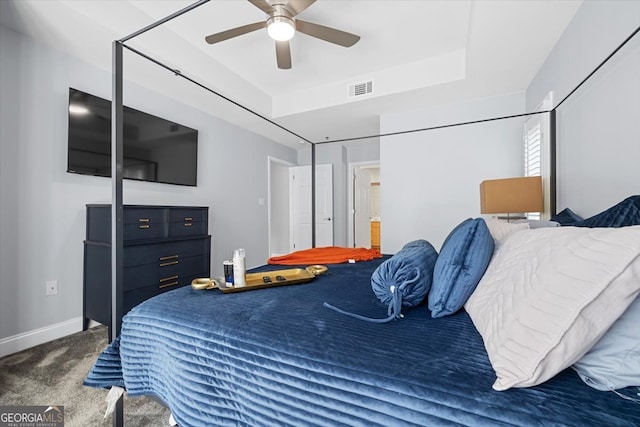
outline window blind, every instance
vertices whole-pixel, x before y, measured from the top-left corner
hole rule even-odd
[[[524,138],[524,176],[541,176],[542,168],[542,124],[540,119],[536,116],[531,118],[525,123]],[[540,213],[527,213],[526,215],[528,219],[538,220],[542,217]]]

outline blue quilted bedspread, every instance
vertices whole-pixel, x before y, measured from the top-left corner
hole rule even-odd
[[[97,388],[123,384],[130,395],[155,395],[169,407],[180,426],[399,426],[408,425],[431,426],[640,426],[640,406],[611,393],[588,388],[570,368],[541,386],[497,392],[491,386],[495,378],[480,336],[464,311],[448,317],[432,319],[425,304],[404,310],[405,317],[385,324],[367,323],[322,307],[325,301],[372,318],[386,317],[387,309],[373,294],[370,283],[371,272],[386,258],[355,264],[330,265],[327,273],[306,284],[227,294],[217,290],[197,291],[187,287],[159,295],[137,306],[124,317],[121,336],[100,357],[84,383]],[[271,265],[263,270],[283,268]]]

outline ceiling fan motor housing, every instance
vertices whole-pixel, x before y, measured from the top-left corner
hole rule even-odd
[[[272,9],[266,22],[267,26],[267,30],[271,38],[281,41],[285,41],[290,39],[293,37],[296,28],[292,13],[287,10],[284,5],[279,4],[275,4]]]

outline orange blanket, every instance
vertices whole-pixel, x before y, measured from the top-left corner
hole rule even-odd
[[[329,246],[298,251],[285,255],[268,258],[268,264],[289,265],[320,264],[335,264],[349,262],[350,260],[357,261],[367,261],[382,257],[380,251],[376,249],[354,248]]]

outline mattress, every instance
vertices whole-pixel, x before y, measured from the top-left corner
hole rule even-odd
[[[369,317],[386,318],[387,307],[378,302],[371,289],[370,276],[384,258],[353,264],[330,265],[327,273],[306,284],[224,294],[216,290],[197,291],[187,287],[161,294],[135,307],[123,319],[122,334],[100,357],[84,383],[97,388],[124,385],[129,395],[154,395],[167,405],[180,426],[332,426],[341,425],[364,426],[566,426],[640,426],[640,406],[611,392],[600,392],[585,385],[571,368],[539,386],[497,392],[491,388],[495,377],[481,338],[465,311],[433,320],[425,304],[404,310],[404,318],[381,324],[362,321],[325,308],[323,302]],[[253,271],[277,270],[279,266],[266,266]]]

